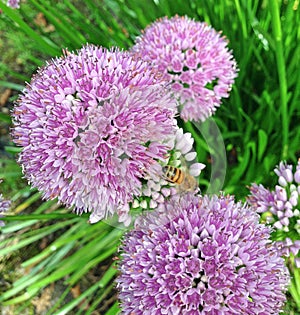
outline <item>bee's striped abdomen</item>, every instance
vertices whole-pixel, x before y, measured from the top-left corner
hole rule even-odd
[[[170,181],[172,183],[180,184],[183,182],[184,176],[184,172],[181,171],[181,169],[175,167],[170,165],[167,165],[163,167],[163,171],[166,178],[166,180]]]

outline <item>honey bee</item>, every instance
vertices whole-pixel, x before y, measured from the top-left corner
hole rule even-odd
[[[198,185],[196,178],[189,174],[188,172],[176,167],[169,165],[165,165],[167,166],[163,166],[162,170],[164,175],[163,176],[164,179],[169,182],[177,185],[177,190],[179,193],[195,191]]]

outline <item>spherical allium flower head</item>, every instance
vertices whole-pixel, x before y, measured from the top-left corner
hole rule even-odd
[[[185,120],[203,121],[214,113],[216,109],[220,104],[222,98],[228,97],[235,77],[237,76],[237,67],[231,52],[227,47],[227,40],[211,27],[203,22],[198,22],[186,17],[176,16],[170,19],[166,17],[155,22],[146,28],[141,36],[137,38],[136,43],[132,49],[132,53],[139,55],[143,59],[150,62],[162,72],[167,80],[171,82],[173,92],[178,99],[181,107],[180,115]]]
[[[187,193],[179,198],[171,198],[169,202],[165,202],[165,211],[159,213],[151,212],[136,222],[136,228],[124,236],[121,251],[121,259],[119,265],[120,275],[118,279],[119,297],[121,302],[122,314],[149,315],[159,314],[176,315],[194,314],[208,315],[254,314],[259,315],[268,314],[278,314],[285,300],[285,293],[289,280],[288,273],[282,258],[278,256],[278,252],[269,240],[270,229],[258,222],[259,217],[250,207],[234,202],[233,198],[221,196],[203,197]]]
[[[294,172],[293,171],[293,165],[282,162],[276,167],[274,171],[278,177],[278,185],[276,185],[274,190],[267,189],[262,185],[253,184],[250,188],[251,195],[248,198],[248,202],[255,207],[258,212],[267,214],[266,218],[267,222],[272,225],[274,229],[273,236],[274,240],[276,240],[278,247],[282,252],[282,254],[288,257],[292,254],[295,258],[295,263],[298,268],[300,268],[300,242],[299,238],[300,230],[300,213],[299,209],[300,205],[300,200],[299,196],[300,192],[300,158]]]
[[[14,125],[13,133],[14,141],[23,148],[19,160],[26,176],[32,185],[42,191],[46,199],[58,197],[60,202],[69,206],[74,206],[78,212],[92,212],[91,223],[109,215],[117,212],[121,221],[127,221],[128,202],[141,193],[141,179],[150,172],[158,160],[164,160],[169,148],[168,143],[176,134],[177,126],[174,117],[176,113],[176,102],[161,81],[146,63],[140,60],[136,60],[128,53],[91,46],[87,46],[75,53],[69,53],[64,57],[53,60],[40,70],[25,90],[14,110]]]

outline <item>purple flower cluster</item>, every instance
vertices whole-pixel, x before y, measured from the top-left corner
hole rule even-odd
[[[291,254],[295,257],[295,263],[298,268],[300,267],[300,242],[299,238],[300,228],[300,210],[299,212],[300,200],[299,196],[300,192],[300,159],[299,159],[295,170],[293,173],[293,166],[282,162],[279,165],[274,171],[278,177],[278,185],[275,186],[275,190],[266,189],[263,185],[252,184],[250,188],[251,195],[248,197],[248,201],[258,212],[267,214],[266,218],[267,222],[272,225],[275,230],[274,232],[277,245],[283,255],[288,256]]]
[[[128,203],[141,194],[142,181],[155,167],[158,161],[165,161],[178,128],[174,117],[177,109],[176,102],[160,77],[146,62],[136,59],[130,54],[116,50],[109,51],[103,48],[89,45],[74,53],[68,53],[64,56],[51,61],[34,76],[15,106],[13,135],[15,143],[23,147],[19,160],[30,183],[43,192],[43,196],[48,199],[56,198],[68,206],[74,206],[78,213],[92,212],[91,222],[96,222],[109,214],[118,213],[120,221],[128,221]]]
[[[17,9],[20,8],[20,0],[8,0],[7,2],[7,6],[13,8],[13,9]]]
[[[185,120],[203,121],[214,113],[216,109],[220,104],[222,98],[228,97],[235,77],[237,76],[237,67],[231,52],[227,47],[227,40],[216,31],[205,23],[198,22],[186,17],[175,16],[171,18],[164,18],[157,21],[146,28],[141,36],[137,38],[136,43],[132,49],[132,53],[136,54],[156,67],[160,72],[164,74],[165,79],[171,82],[173,93],[178,98],[180,107],[180,115]]]
[[[178,198],[171,198],[165,205],[164,211],[149,213],[138,221],[134,230],[128,233],[124,239],[121,249],[121,255],[122,259],[119,265],[120,275],[117,281],[123,314],[148,315],[192,315],[250,314],[263,315],[278,314],[285,300],[285,293],[289,280],[288,273],[283,260],[276,249],[269,240],[270,232],[269,228],[259,223],[259,217],[250,207],[234,202],[233,198],[221,196],[203,197],[191,194],[186,194]]]

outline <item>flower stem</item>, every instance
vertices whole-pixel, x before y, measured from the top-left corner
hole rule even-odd
[[[291,290],[290,291],[294,299],[296,304],[297,304],[298,309],[300,310],[300,269],[295,267],[294,270],[293,274],[294,276],[291,284],[291,288],[293,285],[293,289]]]
[[[277,0],[268,1],[271,13],[272,26],[275,43],[275,54],[277,62],[277,68],[279,81],[280,101],[280,105],[282,124],[282,159],[287,159],[288,149],[289,127],[289,121],[287,107],[287,88],[286,73],[284,55],[283,51],[282,36],[280,16],[279,6]]]

